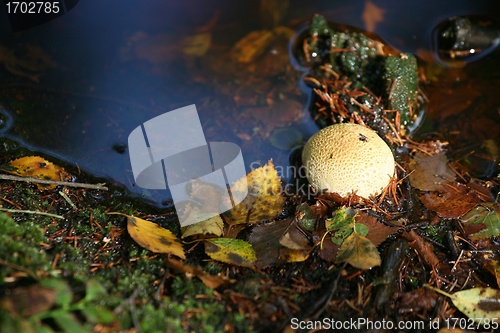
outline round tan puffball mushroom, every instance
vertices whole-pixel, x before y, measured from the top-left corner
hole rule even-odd
[[[388,145],[380,138],[376,132],[364,126],[350,123],[342,123],[329,126],[315,133],[308,141],[303,149],[302,160],[310,184],[320,191],[325,190],[331,193],[336,193],[343,197],[356,192],[358,196],[366,198],[380,194],[389,183],[394,173],[395,163],[393,155]]]

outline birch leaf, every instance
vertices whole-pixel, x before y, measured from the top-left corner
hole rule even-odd
[[[191,236],[210,235],[221,236],[223,232],[224,224],[219,214],[206,220],[193,224],[187,226],[182,229],[182,238],[185,238]]]
[[[1,166],[0,169],[8,173],[24,177],[30,177],[43,180],[66,181],[70,179],[71,175],[66,172],[63,167],[58,166],[50,162],[39,156],[26,156],[11,161],[6,164]],[[56,187],[58,185],[37,184],[39,189],[51,189]]]
[[[231,186],[231,191],[243,191],[243,186],[248,186],[248,195],[242,202],[224,214],[230,219],[229,224],[254,223],[273,219],[281,213],[284,205],[284,198],[281,193],[281,180],[274,166],[272,159],[263,166],[251,171],[246,177],[246,183],[243,178],[239,180]]]
[[[468,317],[473,320],[479,323],[483,322],[484,319],[497,320],[500,318],[500,290],[486,287],[486,288],[479,287],[461,291],[450,294],[437,288],[427,285],[425,286],[437,292],[450,298],[455,307]]]
[[[170,230],[163,228],[152,222],[132,216],[127,216],[127,229],[131,237],[141,246],[155,253],[165,253],[172,254],[180,258],[185,259],[185,254],[182,245],[174,234]]]
[[[353,231],[344,241],[340,247],[337,255],[336,262],[346,262],[359,269],[369,269],[373,267],[381,265],[381,259],[378,250],[372,242],[365,237]]]
[[[256,257],[254,250],[251,244],[243,240],[230,238],[216,238],[205,241],[205,253],[212,258],[212,259],[239,266],[248,267],[253,267]]]

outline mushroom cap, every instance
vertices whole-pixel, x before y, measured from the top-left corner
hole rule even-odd
[[[343,197],[353,193],[366,198],[380,194],[389,183],[394,173],[395,165],[394,157],[389,147],[376,132],[364,126],[351,123],[343,123],[329,126],[315,133],[307,142],[302,153],[302,161],[308,181],[318,191],[326,190],[331,193],[336,193]]]

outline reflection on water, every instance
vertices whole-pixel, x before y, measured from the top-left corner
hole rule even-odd
[[[316,12],[324,14],[329,20],[370,29],[401,51],[423,54],[430,48],[432,27],[452,15],[477,14],[490,15],[496,1],[459,5],[455,2],[417,1],[405,2],[404,6],[394,0],[378,1],[320,1],[307,5],[300,1],[291,0],[287,10],[277,17],[259,16],[258,1],[225,2],[221,1],[107,1],[87,0],[79,3],[74,9],[58,19],[44,25],[13,35],[2,19],[0,29],[0,104],[8,107],[8,112],[0,111],[0,135],[22,140],[25,144],[76,164],[84,170],[112,179],[139,194],[144,191],[134,187],[127,148],[127,137],[134,128],[157,115],[187,105],[196,104],[207,140],[234,142],[240,146],[248,169],[271,158],[277,166],[288,166],[289,154],[286,142],[275,142],[276,138],[292,136],[291,141],[301,137],[306,139],[318,129],[307,112],[308,93],[300,84],[302,73],[290,63],[288,41],[293,33]],[[445,110],[443,103],[455,101],[457,89],[461,92],[457,98],[465,113],[460,116],[464,123],[471,124],[469,117],[478,112],[473,105],[484,102],[491,107],[485,111],[487,122],[499,119],[487,110],[497,110],[500,102],[493,91],[479,84],[486,78],[498,84],[499,73],[480,72],[484,65],[478,64],[472,69],[435,69],[435,78],[446,78],[451,81],[432,82],[428,87],[432,103]],[[429,130],[444,124],[450,133],[456,130],[452,122],[435,108],[431,110]],[[474,138],[482,136],[482,125],[471,125],[467,134]],[[155,193],[154,201],[161,202],[168,198],[168,193]],[[487,139],[498,140],[498,135],[490,131]],[[243,39],[252,31],[257,32],[253,38]],[[495,68],[492,60],[488,60],[487,68]],[[234,45],[239,43],[241,51],[236,54]],[[374,6],[370,12],[366,12],[367,4]]]

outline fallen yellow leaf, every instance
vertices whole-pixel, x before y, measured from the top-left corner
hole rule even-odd
[[[28,156],[20,158],[11,161],[1,167],[3,171],[16,175],[24,177],[30,177],[44,180],[65,181],[70,180],[72,176],[64,170],[64,168],[56,165],[39,156]],[[58,185],[37,184],[39,189],[51,189],[56,187]]]
[[[170,230],[163,228],[156,224],[149,221],[132,216],[127,216],[127,229],[131,237],[141,246],[155,253],[165,253],[172,254],[180,258],[185,259],[185,253],[182,245],[174,234]]]
[[[255,252],[251,244],[243,240],[231,238],[217,238],[215,239],[206,240],[205,249],[206,254],[212,258],[212,259],[239,266],[248,267],[254,267],[254,265],[256,258]]]
[[[272,219],[278,216],[282,211],[284,203],[284,198],[281,193],[281,180],[271,159],[265,165],[251,171],[247,176],[246,183],[243,178],[234,183],[231,187],[232,191],[244,192],[244,187],[248,186],[248,195],[243,201],[232,209],[224,214],[229,217],[229,224],[254,223]]]

